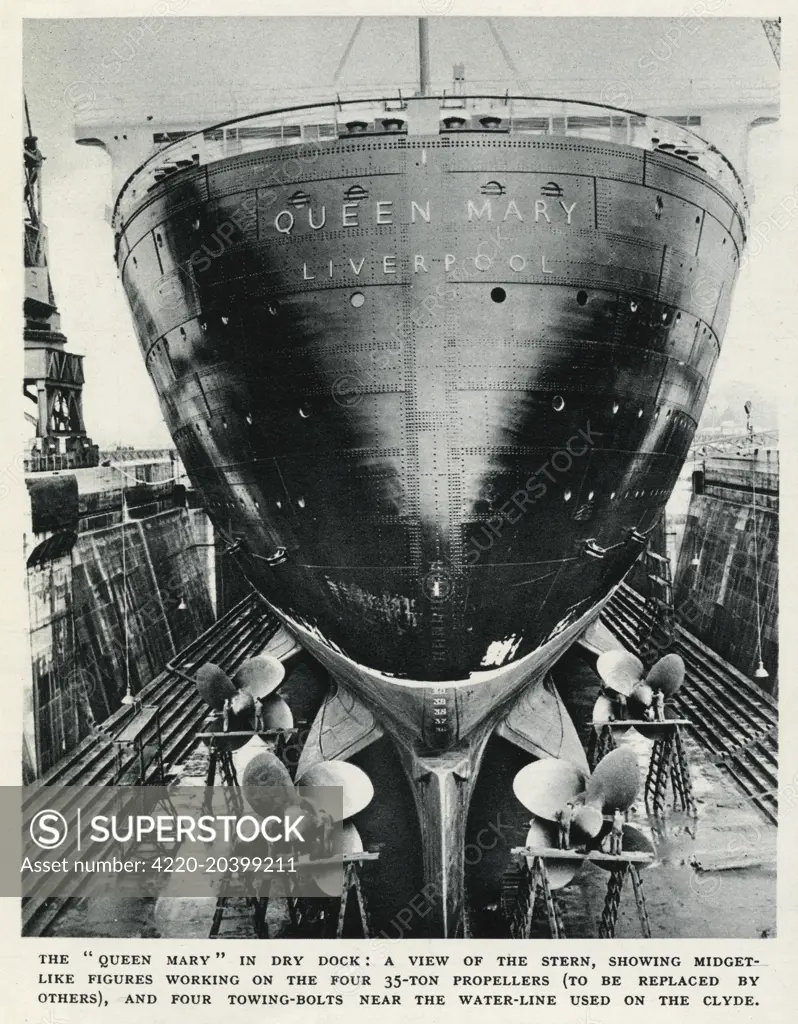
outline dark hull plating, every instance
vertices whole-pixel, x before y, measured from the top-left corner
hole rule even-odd
[[[476,133],[456,142],[439,136],[330,142],[303,164],[286,148],[231,158],[185,172],[154,188],[122,226],[117,259],[148,367],[177,447],[215,522],[239,547],[242,566],[261,593],[305,633],[332,666],[350,666],[352,685],[375,706],[398,689],[416,712],[392,716],[432,747],[454,742],[466,722],[425,726],[418,681],[444,694],[485,683],[492,694],[471,725],[524,680],[523,664],[541,674],[563,645],[552,641],[594,610],[632,565],[672,491],[701,412],[725,327],[744,232],[738,214],[724,192],[688,163],[623,145],[561,139],[522,140]]]

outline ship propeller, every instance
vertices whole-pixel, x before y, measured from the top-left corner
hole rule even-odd
[[[343,799],[340,815],[334,808],[326,808],[333,822],[343,821],[342,829],[331,832],[332,848],[325,852],[324,859],[340,858],[344,855],[363,852],[363,844],[357,828],[349,819],[363,810],[369,805],[374,795],[374,788],[367,774],[355,765],[344,761],[322,761],[313,765],[304,772],[295,784],[299,787],[342,787]],[[340,895],[342,880],[342,865],[339,863],[314,870],[313,877],[319,889],[328,896]]]
[[[665,706],[665,701],[676,694],[680,690],[685,678],[685,666],[682,657],[674,652],[659,659],[653,666],[649,672],[644,683],[639,686],[638,690],[645,688],[651,692],[651,703],[656,705],[656,709],[653,713],[646,708],[639,717],[649,718],[655,721],[666,717]],[[649,727],[644,724],[636,727],[643,736],[654,740],[659,732],[655,727]]]
[[[345,820],[357,814],[368,806],[374,795],[374,788],[367,774],[355,765],[344,761],[322,761],[313,765],[305,771],[295,784],[300,787],[341,787],[344,792],[341,817],[334,817],[334,820]]]
[[[598,723],[609,722],[626,717],[637,721],[652,717],[651,706],[657,701],[661,709],[661,701],[676,694],[684,682],[685,674],[684,662],[678,654],[672,653],[659,659],[644,678],[644,668],[642,662],[633,654],[623,651],[610,651],[600,655],[597,661],[597,669],[605,688],[605,694],[600,695],[594,707],[593,720]],[[643,725],[635,727],[645,736],[654,735],[653,731]],[[613,726],[613,732],[621,732],[621,728]]]
[[[246,691],[254,698],[261,699],[268,697],[279,687],[285,676],[285,669],[279,659],[267,654],[263,654],[245,660],[238,669],[233,678],[233,682],[236,688]]]
[[[205,704],[212,709],[218,711],[222,710],[226,701],[236,693],[236,687],[226,673],[216,664],[209,662],[200,667],[195,676],[195,682],[199,695]]]
[[[589,778],[573,765],[561,759],[544,758],[527,765],[514,777],[513,790],[520,802],[533,814],[526,842],[527,847],[544,847],[569,849],[590,847],[606,827],[604,815],[627,810],[636,798],[641,783],[636,754],[625,746],[607,753]],[[584,861],[580,859],[558,859],[554,856],[545,863],[554,889],[568,884]]]

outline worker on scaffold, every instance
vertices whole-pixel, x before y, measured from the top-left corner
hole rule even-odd
[[[574,804],[569,801],[561,811],[557,814],[558,832],[558,845],[560,849],[568,849],[570,845],[570,833],[574,812]]]
[[[612,829],[610,835],[610,854],[614,856],[619,856],[622,854],[623,844],[624,816],[621,810],[615,809],[613,817]]]

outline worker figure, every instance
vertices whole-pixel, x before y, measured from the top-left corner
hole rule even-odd
[[[300,852],[307,852],[312,859],[321,859],[323,855],[321,851],[323,832],[319,818],[319,811],[315,803],[305,796],[297,801],[296,805],[303,814],[305,819],[302,830],[305,845],[300,848]]]
[[[627,719],[627,706],[626,697],[620,693],[616,693],[613,702],[612,720],[617,721],[621,721]]]
[[[657,690],[654,695],[654,717],[656,721],[665,721],[665,698],[664,694],[661,690]]]
[[[320,857],[324,859],[333,857],[335,852],[333,839],[334,833],[334,822],[332,816],[322,808],[317,811],[318,832],[320,845]]]
[[[622,855],[623,843],[624,817],[620,809],[615,809],[613,817],[612,829],[610,835],[610,854],[614,856],[618,856]]]
[[[570,833],[571,825],[573,820],[574,806],[573,802],[568,802],[562,810],[557,814],[558,832],[558,845],[560,849],[568,849],[570,844]]]

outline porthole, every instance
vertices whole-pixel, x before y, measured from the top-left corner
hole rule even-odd
[[[584,306],[588,300],[588,293],[584,290],[578,290],[576,298],[577,302],[580,306]]]
[[[588,496],[587,500],[590,501],[594,498],[594,491],[590,491],[588,495]]]
[[[557,395],[552,399],[552,405],[555,411],[559,412],[563,410],[565,405],[564,397]]]
[[[282,504],[280,500],[277,500],[276,502],[276,506],[278,510],[281,510],[282,508]]]
[[[310,408],[306,405],[301,405],[298,410],[301,418],[306,419],[310,418]]]
[[[619,405],[617,402],[613,404],[612,409],[612,414],[615,415],[619,410]]]
[[[642,418],[643,414],[643,410],[642,407],[638,409],[637,419]]]
[[[615,499],[616,493],[615,491],[612,491],[610,495],[610,499],[613,500]]]
[[[354,292],[350,297],[350,301],[351,305],[355,308],[359,308],[363,306],[365,302],[365,295],[361,292]]]
[[[572,494],[571,490],[566,490],[564,494],[564,501],[567,502],[571,499]]]
[[[630,309],[632,313],[636,312],[638,308],[638,304],[636,301],[632,300],[631,302],[630,300]]]
[[[300,497],[297,501],[298,507],[304,509],[305,507],[305,501],[304,497]]]
[[[496,303],[503,303],[506,298],[506,293],[504,289],[500,287],[494,287],[491,292],[491,296],[492,300]]]
[[[252,425],[253,421],[252,415],[248,413],[247,413],[245,417],[246,421],[248,425]]]

